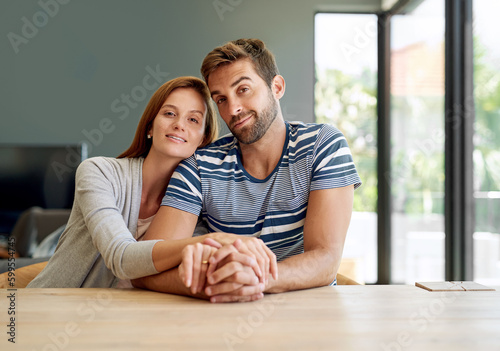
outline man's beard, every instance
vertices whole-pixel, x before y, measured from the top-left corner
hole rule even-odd
[[[233,124],[240,120],[249,116],[249,115],[253,115],[255,120],[253,126],[245,126],[235,132],[231,127],[230,129],[232,133],[241,144],[251,144],[256,142],[262,138],[276,118],[278,113],[278,103],[274,99],[271,93],[268,94],[268,105],[264,108],[260,114],[253,110],[247,112],[243,112],[233,117]]]

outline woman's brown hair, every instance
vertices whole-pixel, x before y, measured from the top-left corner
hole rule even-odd
[[[217,115],[215,111],[209,90],[205,83],[199,78],[188,76],[173,79],[165,83],[153,94],[144,111],[138,125],[133,141],[128,149],[118,156],[118,158],[146,157],[149,152],[152,144],[152,140],[147,138],[147,134],[151,128],[154,120],[161,108],[163,104],[172,91],[178,88],[192,88],[202,96],[207,108],[205,129],[204,138],[200,147],[206,146],[214,141],[218,135],[218,126]]]

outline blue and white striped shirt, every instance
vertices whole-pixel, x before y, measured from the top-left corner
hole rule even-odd
[[[324,124],[305,124],[301,122],[286,122],[287,136],[279,163],[266,179],[256,179],[246,172],[242,164],[237,140],[231,135],[223,137],[205,148],[200,149],[191,157],[181,162],[172,177],[162,204],[198,215],[201,213],[211,232],[223,232],[260,237],[276,255],[279,261],[303,252],[303,229],[310,191],[347,186],[354,184],[356,188],[360,186],[361,182],[352,159],[351,152],[343,135],[337,128]]]

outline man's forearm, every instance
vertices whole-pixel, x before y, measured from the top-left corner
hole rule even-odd
[[[325,286],[331,284],[334,280],[340,263],[341,255],[334,255],[331,250],[321,249],[315,249],[289,258],[283,261],[278,263],[279,279],[277,280],[270,279],[265,291],[267,293],[276,293]]]
[[[178,268],[175,268],[168,271],[151,276],[136,279],[131,281],[134,287],[167,293],[193,297],[207,300],[209,299],[213,302],[245,302],[257,300],[263,298],[262,289],[259,285],[245,285],[237,280],[233,281],[236,286],[233,291],[220,292],[221,288],[227,287],[228,282],[224,281],[218,284],[210,286],[212,290],[210,297],[204,291],[199,293],[193,294],[190,288],[186,287],[180,278]],[[244,277],[240,276],[242,280]]]
[[[206,294],[202,293],[192,294],[189,288],[186,287],[181,280],[178,273],[178,269],[177,267],[155,275],[139,278],[131,281],[134,287],[172,294],[194,297],[202,299],[207,299],[209,298]]]
[[[270,281],[266,288],[265,292],[281,292],[323,286],[333,283],[341,260],[346,235],[351,217],[354,187],[352,185],[345,187],[310,191],[306,217],[304,224],[304,253],[288,258],[278,264],[279,276],[278,281]]]

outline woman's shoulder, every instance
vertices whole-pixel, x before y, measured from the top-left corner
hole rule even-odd
[[[142,165],[143,159],[142,157],[126,158],[118,158],[102,156],[95,156],[85,159],[81,164],[107,165]]]
[[[142,167],[143,159],[142,157],[134,158],[117,158],[101,156],[96,156],[83,160],[78,168],[80,172],[111,172],[115,173],[115,172],[123,174],[130,173],[134,173]]]

